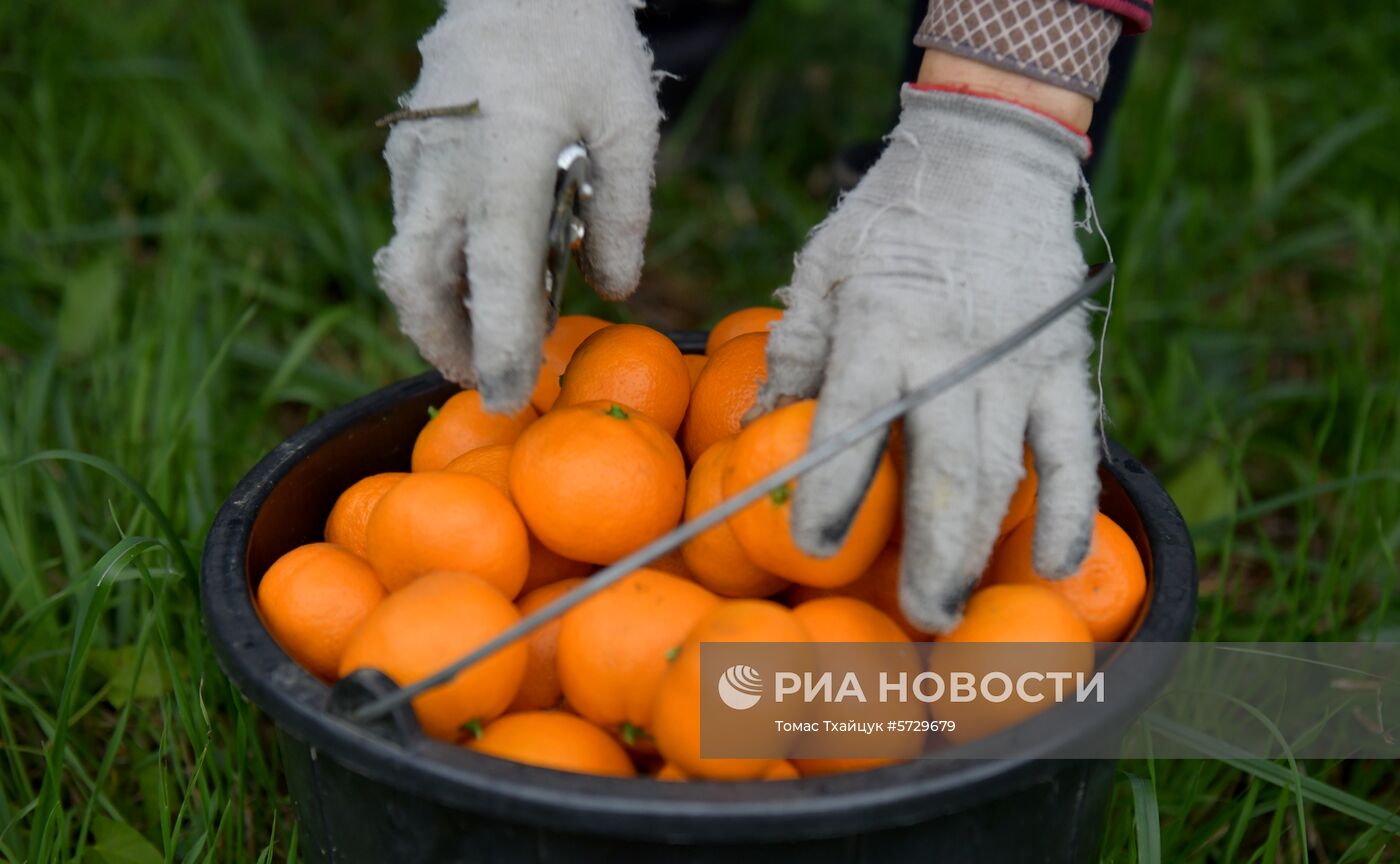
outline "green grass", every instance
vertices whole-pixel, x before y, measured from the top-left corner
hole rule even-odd
[[[201,629],[192,565],[215,509],[241,473],[286,433],[335,405],[422,367],[373,285],[369,257],[388,234],[387,180],[372,123],[414,77],[415,41],[437,4],[15,0],[0,12],[0,612],[0,859],[36,862],[242,861],[295,859],[295,828],[267,725],[219,673]],[[1168,482],[1193,524],[1203,572],[1198,638],[1294,640],[1400,637],[1396,547],[1400,545],[1400,131],[1400,9],[1386,0],[1362,0],[1339,12],[1324,4],[1162,3],[1094,190],[1121,269],[1104,370],[1113,432]],[[766,3],[708,78],[665,144],[647,281],[635,302],[605,313],[667,326],[705,325],[731,307],[760,301],[787,277],[792,254],[831,201],[830,154],[885,131],[903,42],[902,11],[893,1],[784,0]],[[1396,861],[1398,840],[1382,823],[1400,804],[1394,765],[1380,762],[1273,764],[1162,761],[1123,764],[1103,853],[1105,861]],[[575,310],[603,308],[576,290]]]

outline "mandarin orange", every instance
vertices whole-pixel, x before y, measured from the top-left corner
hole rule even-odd
[[[1010,498],[1007,509],[999,529],[999,537],[1004,537],[1030,516],[1034,512],[1038,485],[1038,477],[1035,470],[1033,454],[1029,447],[1026,447],[1024,456],[1025,474]]]
[[[1137,615],[1146,592],[1146,576],[1142,558],[1132,540],[1123,529],[1101,512],[1095,518],[1089,551],[1076,572],[1062,579],[1050,580],[1040,576],[1034,569],[1031,553],[1036,521],[1034,515],[1021,523],[999,544],[984,576],[984,584],[1035,584],[1045,586],[1065,598],[1089,627],[1095,641],[1102,642],[1116,641],[1124,635]]]
[[[690,374],[679,350],[669,338],[655,330],[641,325],[623,324],[610,326],[592,334],[579,345],[564,372],[559,396],[554,405],[555,409],[601,400],[619,404],[630,411],[648,416],[673,437],[684,417],[690,394]]]
[[[508,498],[486,480],[472,475],[444,472],[416,473],[400,481],[384,496],[370,518],[367,534],[369,562],[389,590],[398,590],[422,574],[434,570],[453,570],[478,576],[496,587],[507,600],[517,596],[529,567],[529,542],[524,523]]]
[[[683,359],[690,375],[692,390],[700,375],[708,361],[708,356],[701,354],[683,354]]]
[[[931,641],[934,635],[918,628],[903,615],[899,599],[899,573],[901,561],[901,551],[899,546],[891,544],[882,551],[870,568],[855,581],[836,588],[826,589],[794,584],[785,593],[785,599],[794,606],[819,597],[828,596],[848,596],[867,602],[894,620],[908,637],[915,641]]]
[[[590,335],[610,325],[607,321],[588,315],[565,315],[559,317],[554,328],[542,344],[543,357],[537,383],[530,400],[532,405],[538,412],[543,413],[551,409],[560,391],[560,378],[578,346]]]
[[[510,484],[514,500],[531,531],[546,546],[566,558],[597,564],[612,563],[676,526],[684,505],[685,467],[679,449],[669,434],[648,417],[625,409],[615,403],[599,402],[555,408],[517,440],[510,464]]]
[[[468,743],[470,749],[499,758],[561,771],[619,777],[634,777],[636,771],[625,750],[607,733],[585,720],[563,711],[528,711],[506,715],[489,723],[475,740]]]
[[[428,572],[383,600],[354,632],[339,662],[342,677],[359,668],[375,668],[403,687],[431,675],[475,649],[519,620],[515,607],[490,583],[468,574],[445,571]],[[503,713],[517,694],[528,663],[528,647],[518,641],[458,674],[451,682],[427,692],[412,701],[425,733],[452,742],[463,736],[466,724],[486,722]]]
[[[719,347],[737,336],[753,332],[767,333],[773,324],[783,316],[783,310],[769,307],[748,307],[730,313],[719,320],[710,331],[707,339],[706,354],[713,355]]]
[[[478,390],[466,390],[453,395],[424,426],[415,441],[411,461],[413,472],[440,470],[457,457],[471,450],[492,444],[511,443],[539,416],[530,404],[512,414],[497,414],[486,411]]]
[[[526,640],[529,654],[525,677],[509,709],[511,712],[552,709],[560,707],[562,692],[559,680],[557,661],[558,636],[563,616],[547,622],[533,631]],[[515,605],[523,618],[545,606],[584,583],[584,579],[569,579],[548,584],[523,595]]]
[[[692,463],[718,441],[739,432],[743,418],[753,406],[759,389],[766,376],[767,333],[746,333],[723,344],[709,360],[693,388],[683,430],[682,442],[685,455]]]
[[[329,542],[342,545],[361,558],[367,557],[367,526],[372,511],[386,493],[400,480],[408,476],[407,472],[386,472],[365,477],[350,486],[338,498],[327,520],[324,530],[325,539]]]
[[[562,691],[570,706],[580,715],[606,729],[650,730],[657,686],[668,665],[668,655],[680,645],[696,622],[720,602],[713,594],[691,581],[655,570],[640,569],[564,614],[558,637],[557,664]]]
[[[818,587],[837,587],[854,581],[871,566],[889,539],[898,509],[898,485],[888,453],[882,453],[870,484],[840,548],[831,557],[819,558],[806,554],[795,543],[790,528],[792,497],[800,481],[790,481],[732,516],[729,522],[741,546],[756,565],[790,581]],[[721,487],[728,498],[801,456],[806,451],[816,404],[814,400],[803,400],[778,409],[756,419],[740,432],[726,461]]]
[[[974,591],[968,600],[961,621],[953,630],[935,637],[938,642],[1045,643],[1093,641],[1089,628],[1067,600],[1049,587],[1036,584],[998,584]]]
[[[753,780],[765,776],[781,758],[704,758],[700,756],[701,644],[720,642],[774,642],[803,643],[809,641],[807,634],[790,610],[770,601],[745,599],[722,601],[696,623],[661,678],[652,713],[652,733],[659,752],[687,776],[718,780]]]
[[[591,575],[596,569],[595,565],[566,558],[545,546],[531,533],[529,537],[529,567],[524,584],[521,589],[521,594],[552,584],[569,579],[580,579]]]
[[[1055,704],[1054,690],[1065,684],[1050,681],[1060,672],[1068,676],[1092,672],[1094,665],[1093,635],[1068,601],[1051,589],[1037,584],[996,584],[974,591],[966,605],[961,622],[949,633],[939,635],[928,657],[928,670],[950,682],[954,672],[970,675],[974,681],[989,682],[993,672],[1006,682],[1018,682],[1007,698],[988,697],[985,686],[970,700],[943,699],[928,706],[935,719],[951,721],[955,727],[942,733],[949,742],[974,740],[1021,722]]]
[[[483,446],[466,452],[455,458],[442,469],[447,472],[475,475],[489,482],[509,498],[510,496],[508,470],[513,444],[506,443]]]
[[[853,597],[827,596],[806,601],[793,608],[793,613],[814,643],[909,643],[909,638],[892,618],[870,604]],[[919,656],[910,645],[907,649],[881,647],[865,651],[846,650],[817,645],[818,652],[830,657],[820,661],[822,669],[843,667],[855,672],[864,680],[876,680],[882,674],[904,674],[909,681],[919,674]],[[843,755],[850,752],[841,743],[832,741],[822,748],[825,752],[791,760],[803,777],[868,770],[902,760],[893,756],[865,757]],[[876,724],[891,720],[917,721],[923,719],[924,707],[918,702],[883,704],[873,701],[837,708],[844,713],[827,719],[851,720]],[[907,735],[892,743],[901,757],[910,759],[923,749],[918,735]]]
[[[313,543],[298,547],[280,557],[265,573],[257,588],[258,611],[272,636],[296,662],[324,680],[335,680],[340,659],[353,632],[385,597],[385,590],[369,565],[344,547],[330,543]]]
[[[726,520],[684,543],[681,553],[696,581],[723,597],[763,597],[775,593],[788,584],[785,580],[763,570],[749,559]],[[685,520],[691,521],[723,500],[722,473],[735,439],[731,437],[714,444],[696,461],[691,471],[686,493]]]
[[[549,549],[530,532],[529,537],[529,568],[521,590],[522,594],[551,583],[566,579],[586,577],[594,570],[593,565],[565,558]],[[514,445],[504,444],[478,448],[459,457],[447,466],[446,471],[476,475],[488,481],[514,502],[509,483],[509,464]]]

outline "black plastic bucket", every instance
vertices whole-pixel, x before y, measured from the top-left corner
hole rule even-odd
[[[1097,860],[1115,763],[1047,758],[1066,742],[1025,736],[1023,757],[1003,760],[918,760],[865,772],[773,783],[670,783],[569,774],[503,761],[417,735],[397,736],[371,732],[326,710],[330,689],[294,663],[265,631],[252,602],[257,583],[272,561],[299,544],[318,540],[337,494],[365,474],[407,469],[412,443],[432,407],[457,390],[433,373],[394,384],[327,415],[282,443],[244,477],[217,515],[206,544],[201,579],[205,623],[224,671],[276,725],[305,855],[315,862],[624,862],[646,860],[700,862],[959,862],[1079,862]],[[1102,465],[1102,509],[1134,538],[1148,567],[1148,598],[1131,639],[1174,642],[1189,640],[1196,598],[1196,566],[1188,532],[1173,502],[1144,467],[1115,444]],[[1068,733],[1086,739],[1120,735],[1133,716],[1099,715]],[[1164,682],[1171,668],[1159,668],[1156,680],[1136,681],[1146,699]],[[678,334],[683,351],[703,351],[703,334]]]

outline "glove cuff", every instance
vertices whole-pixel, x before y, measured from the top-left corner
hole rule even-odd
[[[1080,162],[1088,158],[1091,151],[1091,141],[1083,132],[1052,116],[1023,103],[998,95],[966,88],[923,84],[904,84],[901,90],[901,104],[904,115],[912,113],[934,115],[946,119],[945,125],[962,126],[966,134],[986,139],[1007,138],[1009,146],[1015,146],[1011,139],[1027,137],[1043,147],[1047,144]]]

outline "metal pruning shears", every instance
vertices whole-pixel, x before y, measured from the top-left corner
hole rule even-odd
[[[594,193],[591,184],[591,163],[587,149],[580,141],[565,147],[557,156],[554,201],[548,228],[543,283],[547,301],[546,332],[552,330],[559,316],[568,269],[570,253],[579,249],[585,235],[586,227],[580,212],[580,204],[588,202]]]

